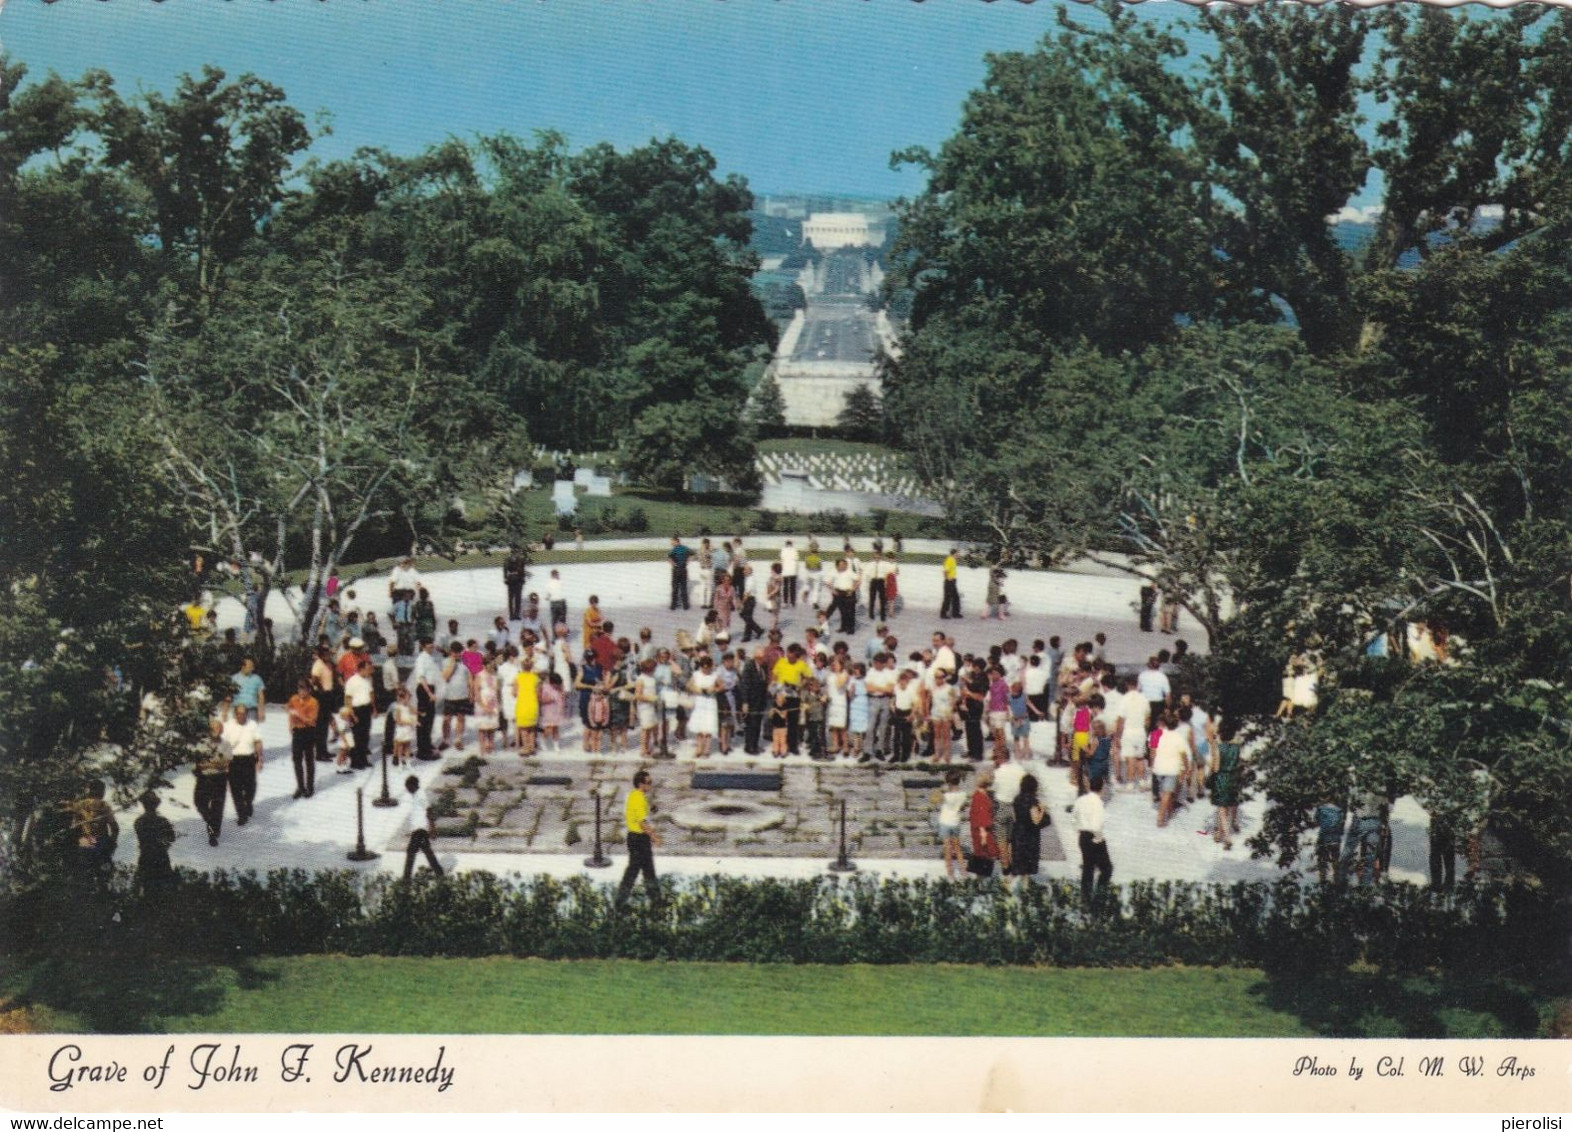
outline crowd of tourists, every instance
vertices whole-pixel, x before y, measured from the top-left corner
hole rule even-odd
[[[533,591],[527,551],[515,546],[501,568],[507,608],[484,633],[463,632],[456,617],[442,621],[413,559],[401,560],[385,577],[344,585],[332,571],[319,597],[322,608],[311,658],[284,701],[297,800],[314,797],[318,771],[350,775],[373,768],[379,721],[381,756],[397,767],[454,753],[539,755],[576,745],[583,752],[668,757],[685,743],[699,760],[733,756],[868,764],[926,763],[947,772],[937,815],[947,872],[1035,874],[1037,831],[1047,823],[1046,775],[1064,773],[1078,801],[1068,809],[1082,843],[1088,889],[1112,869],[1103,835],[1103,808],[1121,795],[1149,796],[1156,827],[1167,827],[1179,809],[1210,800],[1207,831],[1226,851],[1233,848],[1246,772],[1233,722],[1202,706],[1182,683],[1188,647],[1178,638],[1136,669],[1115,669],[1104,633],[1066,647],[1057,635],[1023,644],[1010,637],[977,652],[963,651],[945,628],[931,628],[903,646],[894,629],[896,618],[915,621],[900,595],[900,547],[876,542],[865,560],[848,542],[828,554],[815,538],[752,554],[741,538],[688,544],[674,535],[668,553],[671,609],[695,614],[666,644],[648,627],[622,633],[594,594],[572,620],[560,569],[551,568]],[[196,758],[194,801],[212,845],[219,844],[227,801],[239,827],[251,821],[264,750],[259,728],[271,708],[254,656],[272,644],[261,618],[252,618],[216,643],[234,661],[233,692],[213,713],[211,741]],[[1383,858],[1358,800],[1348,808],[1329,802],[1317,813],[1318,857],[1337,878],[1378,876]],[[1296,656],[1284,681],[1285,713],[1314,709],[1310,661]],[[956,551],[943,559],[939,622],[962,617]],[[1178,614],[1148,588],[1139,607],[1141,629],[1173,634]],[[1004,569],[989,569],[982,618],[1009,618]],[[356,596],[386,591],[383,621]],[[961,788],[966,764],[977,764],[969,791]],[[191,616],[193,631],[210,632],[211,621]],[[89,822],[102,820],[88,798]]]

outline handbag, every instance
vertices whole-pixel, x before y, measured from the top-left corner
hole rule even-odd
[[[969,854],[967,862],[967,873],[983,878],[992,877],[994,870],[994,858]]]

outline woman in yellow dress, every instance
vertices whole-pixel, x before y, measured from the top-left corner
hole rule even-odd
[[[599,630],[603,619],[602,614],[598,606],[598,596],[592,594],[588,600],[588,605],[583,614],[582,623],[583,649],[589,649],[593,638]]]
[[[540,676],[535,667],[534,647],[527,647],[520,661],[520,671],[514,679],[515,709],[515,720],[521,756],[527,757],[535,753],[536,730],[539,720],[539,688]]]

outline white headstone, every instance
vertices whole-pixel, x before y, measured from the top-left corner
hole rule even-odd
[[[553,483],[552,499],[555,511],[558,516],[573,515],[576,511],[576,501],[573,482],[564,480],[558,480]]]

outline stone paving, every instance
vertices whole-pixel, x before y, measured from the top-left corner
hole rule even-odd
[[[823,790],[847,792],[849,849],[863,872],[888,877],[918,878],[943,876],[928,789],[906,790],[899,782],[921,771],[816,765],[803,755],[786,759],[781,795],[725,791],[705,794],[710,802],[740,800],[787,810],[778,826],[749,833],[679,829],[668,819],[696,799],[686,781],[695,769],[745,769],[738,753],[696,764],[690,743],[677,745],[673,761],[642,762],[634,752],[592,757],[579,752],[575,722],[564,736],[565,750],[524,764],[515,753],[498,754],[481,775],[498,781],[486,797],[465,795],[463,812],[441,819],[446,831],[477,813],[473,836],[442,836],[436,841],[444,869],[583,876],[594,833],[589,790],[604,783],[606,854],[623,865],[621,804],[635,769],[644,764],[657,776],[653,799],[665,834],[656,859],[662,873],[787,877],[819,876],[836,853]],[[171,855],[178,866],[199,869],[346,868],[401,870],[412,817],[399,783],[413,772],[431,796],[461,780],[450,774],[474,749],[390,774],[396,806],[373,808],[382,783],[376,770],[341,776],[319,763],[316,798],[295,800],[283,712],[274,707],[261,729],[267,754],[260,771],[256,821],[238,830],[228,814],[220,847],[210,848],[192,807],[190,774],[176,775],[163,808],[180,835]],[[961,582],[968,618],[938,622],[939,568],[910,564],[901,574],[906,611],[890,620],[905,649],[920,646],[936,627],[954,633],[962,650],[977,650],[1010,635],[1024,643],[1056,633],[1069,643],[1105,630],[1114,663],[1133,664],[1170,638],[1138,632],[1134,616],[1137,582],[1111,572],[1077,567],[1073,573],[1013,571],[1007,584],[1016,616],[1004,622],[977,619],[984,571],[962,570]],[[1204,804],[1182,810],[1167,828],[1158,830],[1148,797],[1121,792],[1108,804],[1107,833],[1117,882],[1140,879],[1224,882],[1276,879],[1284,874],[1272,861],[1253,859],[1239,837],[1230,853],[1203,835],[1211,807]],[[667,610],[669,571],[663,563],[561,565],[576,641],[578,612],[594,592],[621,635],[649,624],[658,640],[670,641],[677,628],[696,629],[700,612]],[[456,617],[466,634],[481,635],[504,606],[500,568],[434,572],[427,577],[441,618]],[[1065,809],[1075,796],[1063,769],[1051,768],[1041,775],[1054,824],[1045,836],[1041,875],[1048,880],[1078,878],[1080,861]],[[1426,876],[1426,813],[1405,797],[1393,809],[1393,879],[1420,881]],[[381,857],[354,867],[345,858],[356,841],[356,791],[363,791],[365,840]],[[1264,804],[1258,795],[1240,806],[1245,838],[1259,829]],[[135,811],[121,812],[120,861],[135,863],[135,839],[128,835]],[[381,577],[357,583],[364,608],[381,611]],[[803,606],[782,617],[787,636],[798,640],[813,611]],[[226,598],[219,606],[220,627],[240,624],[239,604]],[[751,553],[768,561],[781,538],[748,539]],[[552,774],[572,778],[571,787],[529,786],[528,777]],[[283,633],[289,609],[276,593],[268,609]],[[871,629],[860,614],[853,649],[859,655]],[[1191,627],[1184,634],[1199,652],[1205,639]],[[1296,868],[1314,872],[1307,847]],[[663,540],[621,540],[619,546],[660,544]],[[867,555],[869,539],[855,543]],[[528,588],[544,585],[537,573]]]
[[[846,802],[848,848],[857,857],[932,861],[941,857],[935,817],[944,768],[833,763],[784,766],[772,759],[712,758],[702,761],[659,760],[647,765],[654,777],[652,799],[663,855],[789,858],[835,856],[838,851],[840,802]],[[622,809],[632,778],[627,763],[592,759],[519,758],[510,754],[492,757],[471,786],[455,774],[464,764],[453,760],[433,788],[433,801],[445,812],[438,823],[439,848],[457,851],[536,854],[567,853],[583,856],[593,835],[595,793],[601,798],[605,843],[622,841]],[[695,775],[714,770],[757,773],[761,778],[778,776],[779,790],[695,788]],[[1065,859],[1055,826],[1044,830],[1043,855],[1048,861]]]

